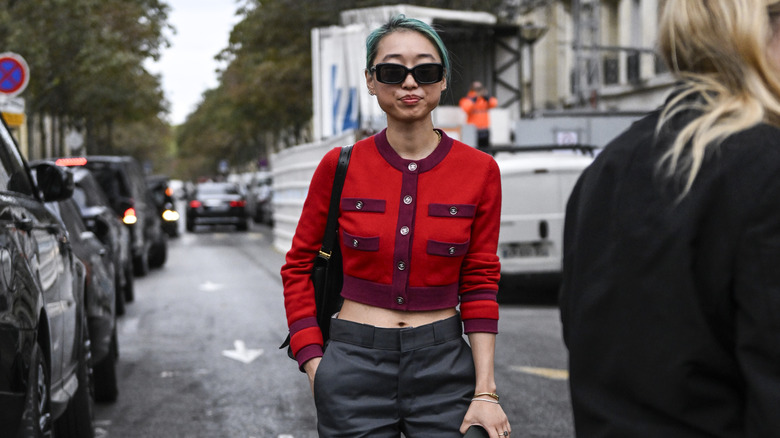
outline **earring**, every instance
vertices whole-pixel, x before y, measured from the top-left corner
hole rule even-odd
[[[375,94],[373,90],[369,89],[368,91],[369,95],[374,96]]]

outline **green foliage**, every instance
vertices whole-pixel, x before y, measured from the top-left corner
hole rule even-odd
[[[143,66],[145,59],[159,59],[161,48],[168,45],[162,34],[166,25],[168,6],[160,0],[5,0],[6,7],[0,8],[0,47],[21,54],[30,66],[30,82],[25,96],[29,113],[57,117],[69,124],[90,127],[87,136],[93,148],[97,142],[107,143],[110,149],[114,139],[110,137],[98,138],[100,126],[106,127],[101,131],[111,133],[109,127],[138,122],[152,123],[166,108],[159,78],[148,73]],[[118,144],[117,149],[127,150],[124,145]]]

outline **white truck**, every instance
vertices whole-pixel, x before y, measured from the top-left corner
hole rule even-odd
[[[506,152],[496,153],[495,158],[501,171],[502,187],[502,206],[498,253],[501,263],[502,282],[498,298],[504,301],[537,297],[549,299],[558,286],[562,267],[562,245],[565,210],[568,198],[580,174],[593,160],[592,151],[560,150],[552,146],[549,150],[522,150],[512,153]]]

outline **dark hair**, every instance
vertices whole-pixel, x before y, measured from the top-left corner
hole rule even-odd
[[[402,30],[416,31],[426,37],[437,49],[441,58],[447,80],[449,81],[450,71],[450,63],[447,49],[437,32],[428,24],[417,19],[409,18],[402,14],[399,14],[392,18],[385,24],[374,30],[366,39],[366,69],[370,71],[374,60],[377,54],[379,42],[386,36],[394,32]]]

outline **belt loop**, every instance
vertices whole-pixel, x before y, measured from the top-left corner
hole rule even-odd
[[[433,341],[434,345],[442,343],[444,341],[440,336],[440,330],[438,330],[438,327],[439,323],[437,320],[437,322],[431,325],[431,327],[433,334]]]
[[[373,337],[374,328],[366,325],[356,325],[353,329],[356,331],[352,332],[358,334],[359,341],[359,345],[368,348],[373,348],[373,343],[374,335]]]

